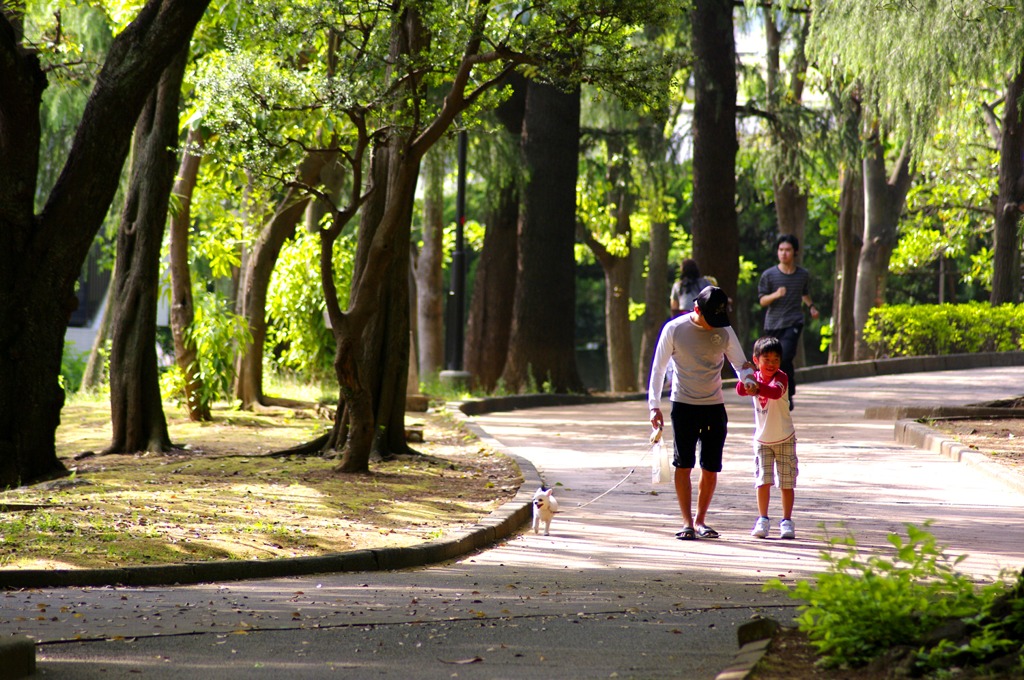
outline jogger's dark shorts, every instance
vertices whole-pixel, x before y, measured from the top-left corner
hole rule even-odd
[[[673,466],[680,468],[692,468],[696,466],[696,451],[698,439],[700,442],[700,467],[710,472],[720,472],[722,468],[723,449],[727,433],[728,419],[725,404],[693,405],[672,401],[671,418],[674,436],[674,455]]]

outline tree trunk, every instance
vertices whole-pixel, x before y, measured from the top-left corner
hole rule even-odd
[[[209,3],[204,0],[150,0],[112,43],[77,128],[66,163],[39,216],[33,215],[40,138],[39,109],[46,78],[34,49],[23,49],[13,12],[6,7],[0,18],[0,130],[18,130],[17,135],[0,134],[0,244],[0,487],[26,484],[67,472],[56,455],[54,438],[65,396],[58,383],[64,335],[69,315],[77,304],[73,287],[116,191],[135,124],[150,93],[173,56],[188,43],[193,29]]]
[[[609,369],[610,391],[620,393],[637,391],[636,372],[634,364],[633,347],[629,320],[630,286],[632,275],[632,257],[615,257],[609,267],[605,269],[605,311],[607,350]]]
[[[519,251],[509,350],[503,375],[504,382],[512,392],[522,392],[532,385],[548,384],[554,392],[580,392],[583,388],[575,357],[575,213],[579,147],[580,91],[564,92],[552,86],[531,82],[528,87],[521,145],[522,157],[527,176],[518,235]]]
[[[422,156],[433,146],[469,103],[464,97],[468,70],[481,42],[469,43],[453,87],[446,93],[441,111],[422,129],[415,124],[395,129],[374,152],[369,195],[361,194],[362,159],[369,138],[361,127],[360,144],[346,155],[351,161],[353,194],[346,209],[336,214],[333,229],[322,231],[320,259],[325,298],[337,345],[335,364],[343,404],[326,445],[342,452],[338,472],[367,472],[372,449],[383,455],[410,451],[405,441],[404,417],[409,356],[409,265],[411,217]],[[348,311],[340,312],[331,261],[332,241],[364,201]],[[391,46],[395,64],[407,62],[400,56],[419,54],[425,47],[426,34],[415,9],[403,9],[395,17]],[[422,107],[412,105],[422,95],[417,73],[396,76],[408,90],[409,120],[415,120]]]
[[[478,260],[468,317],[464,356],[466,371],[470,373],[475,386],[488,392],[494,391],[503,372],[508,352],[512,318],[517,257],[517,227],[519,212],[519,194],[513,182],[497,188],[498,198],[490,216]]]
[[[83,374],[81,389],[87,392],[93,392],[99,389],[107,378],[106,371],[106,344],[110,337],[110,320],[113,303],[112,298],[112,286],[108,285],[100,312],[101,316],[96,335],[93,341]]]
[[[739,234],[735,203],[736,180],[735,161],[738,145],[735,126],[736,102],[735,50],[732,4],[708,0],[697,0],[691,14],[693,47],[695,59],[695,92],[693,122],[693,198],[692,219],[693,255],[704,274],[716,277],[720,286],[731,298],[735,299],[739,272]]]
[[[780,51],[784,32],[777,25],[778,10],[764,5],[762,11],[766,37],[767,107],[771,122],[771,142],[779,165],[772,178],[775,208],[781,234],[793,235],[803,244],[808,211],[808,197],[799,182],[801,175],[801,146],[803,138],[800,130],[790,122],[791,116],[785,115],[784,107],[800,106],[808,64],[805,57],[804,46],[810,23],[809,19],[798,15],[788,16],[788,22],[794,28],[793,43],[794,48],[789,61],[789,85],[785,87],[781,69]],[[804,250],[796,253],[798,263],[802,262]]]
[[[353,281],[353,301],[342,324],[333,324],[337,346],[335,365],[345,405],[339,412],[327,447],[342,451],[339,472],[360,473],[368,471],[371,453],[384,457],[411,451],[405,441],[404,420],[409,355],[408,276],[411,217],[419,166],[418,158],[409,154],[404,138],[396,138],[374,153],[372,194],[362,210]]]
[[[776,178],[774,186],[774,199],[776,214],[778,221],[780,234],[788,234],[796,236],[802,246],[805,242],[805,235],[808,212],[808,196],[794,181],[780,181]],[[804,251],[803,247],[797,253],[797,262],[802,262]]]
[[[171,306],[170,319],[175,351],[175,362],[185,376],[186,407],[191,421],[210,421],[210,404],[202,398],[203,382],[198,366],[198,354],[195,343],[187,336],[194,319],[194,305],[191,274],[189,263],[189,233],[191,226],[191,200],[196,185],[201,156],[192,150],[203,146],[204,138],[199,128],[189,129],[177,177],[172,191],[179,201],[178,210],[171,216],[169,250],[171,289]]]
[[[857,359],[872,359],[870,349],[863,341],[863,332],[871,309],[884,303],[884,296],[890,258],[898,240],[898,223],[912,179],[910,170],[911,158],[909,146],[905,145],[893,169],[891,179],[886,179],[884,147],[876,133],[869,141],[869,150],[863,161],[865,215],[863,245],[859,256],[854,305],[855,343],[855,355]]]
[[[832,362],[844,362],[853,361],[855,357],[854,346],[855,335],[854,306],[858,263],[863,242],[864,208],[864,185],[862,172],[857,166],[843,168],[841,175],[840,213],[838,218],[836,262],[836,275],[833,294],[832,344],[830,354]]]
[[[372,453],[383,458],[412,451],[405,440],[405,406],[408,389],[408,364],[410,353],[410,333],[408,273],[411,265],[410,256],[411,226],[416,184],[419,173],[419,163],[407,157],[406,150],[398,145],[405,140],[396,140],[389,149],[391,174],[386,190],[377,193],[389,204],[381,220],[395,220],[394,224],[385,225],[362,222],[359,227],[370,235],[383,228],[391,234],[392,256],[386,269],[382,273],[377,291],[377,308],[364,328],[358,358],[372,396],[375,430]],[[356,268],[358,277],[361,261],[357,259]]]
[[[1024,93],[1024,61],[1018,63],[1016,72],[1008,81],[1004,98],[1004,112],[1002,120],[999,175],[999,192],[996,204],[994,235],[993,276],[990,300],[991,304],[1016,303],[1020,300],[1020,258],[1018,224],[1021,213],[1024,209],[1024,120],[1021,116],[1020,100]]]
[[[493,112],[508,134],[495,137],[495,161],[489,169],[498,171],[490,179],[491,187],[487,193],[491,198],[484,241],[478,259],[467,319],[467,327],[464,345],[464,366],[475,386],[489,392],[495,391],[503,373],[509,349],[518,254],[517,231],[519,216],[520,193],[517,173],[528,83],[522,76],[514,73],[507,79],[513,93]]]
[[[117,263],[113,280],[115,308],[112,319],[110,368],[112,441],[106,452],[166,451],[172,448],[162,407],[156,355],[156,317],[159,287],[160,257],[167,220],[169,199],[176,167],[176,157],[173,150],[178,140],[178,104],[188,53],[186,48],[181,50],[167,67],[157,87],[153,90],[136,126],[130,181],[117,238]]]
[[[638,383],[642,388],[649,384],[651,367],[654,352],[661,329],[669,316],[667,302],[670,290],[668,270],[668,255],[671,243],[670,228],[667,221],[652,221],[649,246],[648,263],[648,272],[645,283],[645,311],[643,317],[643,331],[640,346],[640,357],[638,371]]]
[[[615,255],[599,242],[586,227],[580,226],[581,238],[591,250],[602,268],[605,280],[605,321],[609,385],[612,392],[636,392],[637,387],[632,346],[631,328],[629,318],[630,289],[632,276],[632,256],[631,252],[622,257]],[[618,187],[617,195],[608,197],[617,207],[616,222],[617,235],[624,236],[627,243],[631,241],[630,232],[630,212],[632,200],[626,187],[628,168],[612,168],[611,172],[620,176],[612,178],[612,185]],[[609,156],[616,157],[618,150],[610,151]]]
[[[437,146],[427,153],[425,160],[426,185],[424,194],[423,245],[414,262],[414,273],[416,282],[417,344],[419,349],[418,366],[420,379],[435,379],[444,366],[444,321],[443,256],[445,155],[443,147]]]
[[[454,119],[454,109],[449,109],[445,120],[436,120],[416,137],[415,127],[395,132],[375,150],[370,174],[373,191],[362,208],[349,311],[341,318],[332,282],[324,278],[325,294],[333,323],[338,351],[335,364],[346,408],[339,410],[329,445],[341,450],[340,472],[367,473],[372,452],[384,457],[411,451],[406,442],[404,423],[410,351],[409,284],[411,225],[415,193],[422,157]],[[405,8],[395,17],[390,50],[397,64],[403,55],[415,55],[425,48],[427,36],[417,10]],[[418,78],[412,75],[403,81],[411,100],[417,97]],[[461,96],[461,92],[449,92],[448,101]],[[329,253],[321,251],[322,269]]]
[[[266,338],[266,300],[272,274],[284,243],[294,236],[296,226],[303,217],[310,196],[302,189],[290,186],[269,220],[263,227],[246,260],[241,278],[239,307],[247,321],[253,342],[241,351],[236,369],[235,397],[240,400],[242,409],[251,409],[258,405],[266,405],[262,389],[264,346]],[[331,159],[329,154],[309,153],[300,162],[296,175],[296,181],[307,186],[317,186],[321,171]]]

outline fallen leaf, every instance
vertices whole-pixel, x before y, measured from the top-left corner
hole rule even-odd
[[[468,659],[452,660],[438,659],[443,663],[457,665],[466,665],[470,664],[484,662],[483,658],[476,656]]]

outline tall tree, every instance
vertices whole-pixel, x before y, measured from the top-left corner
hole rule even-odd
[[[3,4],[0,16],[0,130],[19,132],[0,136],[0,222],[0,486],[19,485],[66,472],[56,455],[54,438],[65,396],[58,383],[66,321],[75,304],[74,284],[115,193],[136,122],[149,95],[173,57],[188,45],[193,29],[205,11],[209,0],[149,0],[114,40],[97,77],[61,174],[37,215],[34,206],[39,159],[41,94],[47,85],[46,70],[35,47],[44,41],[22,35],[21,17],[14,5]]]
[[[802,184],[802,156],[801,147],[803,136],[800,126],[802,101],[808,66],[804,48],[811,21],[810,13],[787,13],[769,6],[762,6],[762,14],[766,40],[766,98],[773,162],[772,180],[774,201],[780,233],[795,235],[803,244],[808,212],[808,196]],[[791,38],[791,53],[784,67],[781,48],[787,38]],[[804,253],[801,249],[797,255],[799,261]]]
[[[187,47],[180,50],[167,66],[157,86],[150,95],[136,125],[128,191],[117,238],[117,264],[113,281],[110,367],[112,440],[107,452],[166,451],[172,447],[162,406],[156,352],[156,323],[159,286],[159,262],[168,215],[169,198],[176,167],[175,147],[178,140],[178,107],[188,52]]]
[[[1002,129],[998,196],[995,203],[992,303],[1016,301],[1019,294],[1019,240],[1015,229],[1022,213],[1017,207],[1024,199],[1024,168],[1020,160],[1020,139],[1024,131],[1018,106],[1023,76],[1020,46],[1024,40],[1024,23],[1019,21],[1019,7],[970,0],[879,3],[868,0],[850,0],[840,3],[815,0],[814,9],[816,16],[811,41],[818,65],[836,63],[862,82],[866,110],[875,111],[884,128],[896,129],[911,142],[917,155],[928,137],[931,122],[939,116],[977,115],[988,107],[959,107],[949,98],[950,87],[967,88],[986,82],[1004,82]],[[893,40],[900,40],[899,54],[892,52]]]
[[[1024,208],[1024,104],[1024,59],[1020,59],[1006,82],[1003,106],[1002,124],[998,137],[998,144],[1000,152],[999,191],[996,201],[995,210],[993,279],[990,300],[992,304],[1020,302],[1020,282],[1021,274],[1018,224]]]
[[[858,265],[864,235],[864,186],[862,165],[860,132],[862,124],[860,102],[855,92],[834,85],[828,89],[834,116],[837,122],[836,137],[838,142],[834,154],[839,157],[839,176],[840,192],[836,239],[835,276],[833,281],[832,330],[829,362],[853,361],[855,357],[856,326],[854,320],[854,305]]]
[[[253,341],[240,352],[236,372],[235,395],[245,409],[268,405],[263,389],[263,371],[264,345],[267,331],[266,314],[267,294],[273,270],[284,243],[294,236],[296,227],[303,218],[311,195],[301,187],[319,185],[321,171],[332,162],[333,152],[309,152],[301,160],[295,174],[295,186],[287,189],[270,216],[262,226],[255,242],[244,259],[241,273],[237,309],[247,320]]]
[[[837,225],[836,274],[833,291],[833,305],[831,362],[846,362],[855,360],[856,325],[854,319],[854,306],[858,265],[863,241],[864,207],[863,173],[859,165],[847,165],[842,168],[840,179],[840,203]]]
[[[910,147],[906,143],[894,163],[890,176],[886,174],[885,146],[876,132],[868,141],[868,150],[863,162],[864,200],[864,229],[858,264],[854,298],[855,354],[857,359],[870,359],[870,350],[862,340],[863,332],[870,310],[883,304],[890,259],[898,238],[898,224],[912,180]]]
[[[464,368],[470,373],[473,384],[484,391],[492,391],[496,388],[504,370],[509,347],[518,254],[517,228],[519,213],[519,190],[514,178],[506,175],[498,179],[499,184],[492,193],[484,239],[477,261],[474,283],[467,322],[464,357]]]
[[[499,133],[490,137],[491,143],[486,146],[480,145],[486,155],[481,166],[488,185],[486,230],[477,263],[467,322],[464,357],[465,369],[470,373],[473,384],[486,391],[494,391],[504,370],[509,344],[518,254],[517,231],[520,201],[519,145],[523,121],[527,80],[514,72],[509,79],[510,96],[495,109],[494,114],[500,124]]]
[[[671,233],[669,223],[663,219],[656,219],[651,222],[647,254],[647,274],[645,278],[644,293],[645,310],[642,320],[642,328],[637,377],[638,384],[641,388],[649,384],[651,367],[658,337],[665,322],[668,318],[666,311],[668,307],[667,301],[671,287],[669,283],[668,256],[671,243]]]
[[[191,227],[191,204],[202,156],[200,152],[204,137],[200,129],[196,127],[189,130],[172,193],[177,200],[177,207],[172,212],[169,227],[169,265],[171,285],[171,302],[170,321],[175,353],[175,361],[185,377],[185,404],[191,421],[208,421],[211,417],[210,404],[203,397],[203,380],[198,367],[198,353],[195,342],[188,333],[195,317],[193,285],[189,261],[189,231]]]
[[[580,238],[590,249],[603,271],[605,282],[605,336],[610,390],[614,392],[633,392],[637,390],[636,374],[629,314],[634,260],[632,216],[637,200],[631,164],[632,153],[626,131],[620,129],[606,133],[596,132],[591,135],[601,140],[604,154],[598,156],[597,164],[602,172],[590,172],[591,178],[580,183],[599,188],[600,209],[590,209],[591,200],[581,199],[582,204],[577,211],[582,219],[578,225]]]
[[[443,284],[444,182],[446,173],[445,150],[439,145],[431,149],[425,156],[425,181],[423,207],[422,246],[414,252],[413,267],[416,284],[416,334],[418,349],[418,375],[423,379],[435,378],[444,366],[444,295]]]
[[[693,147],[693,206],[692,219],[693,255],[704,274],[714,276],[724,291],[732,298],[736,296],[739,267],[739,233],[735,206],[737,137],[736,132],[736,58],[732,4],[711,0],[696,0],[691,12],[692,30],[691,37],[695,62],[694,74]]]
[[[521,147],[522,159],[527,175],[518,231],[518,262],[509,351],[502,379],[512,391],[523,391],[532,386],[547,384],[555,392],[580,392],[582,387],[575,356],[575,196],[579,154],[580,92],[578,87],[565,91],[555,86],[531,81],[527,89]]]
[[[668,263],[672,242],[671,207],[675,200],[672,186],[683,171],[675,159],[681,157],[680,148],[684,144],[683,126],[679,124],[688,101],[680,94],[662,101],[660,106],[651,106],[639,118],[637,141],[637,165],[640,177],[640,200],[649,219],[649,230],[643,286],[644,312],[641,325],[637,383],[641,388],[648,385],[654,350],[662,327],[668,317],[670,288]],[[648,26],[645,35],[649,49],[664,56],[673,71],[673,79],[679,82],[688,82],[693,59],[690,50],[688,16],[683,12],[667,26]]]

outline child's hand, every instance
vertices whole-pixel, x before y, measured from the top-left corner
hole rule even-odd
[[[757,383],[752,381],[744,382],[744,387],[745,391],[748,396],[752,396],[758,394],[759,388]]]

